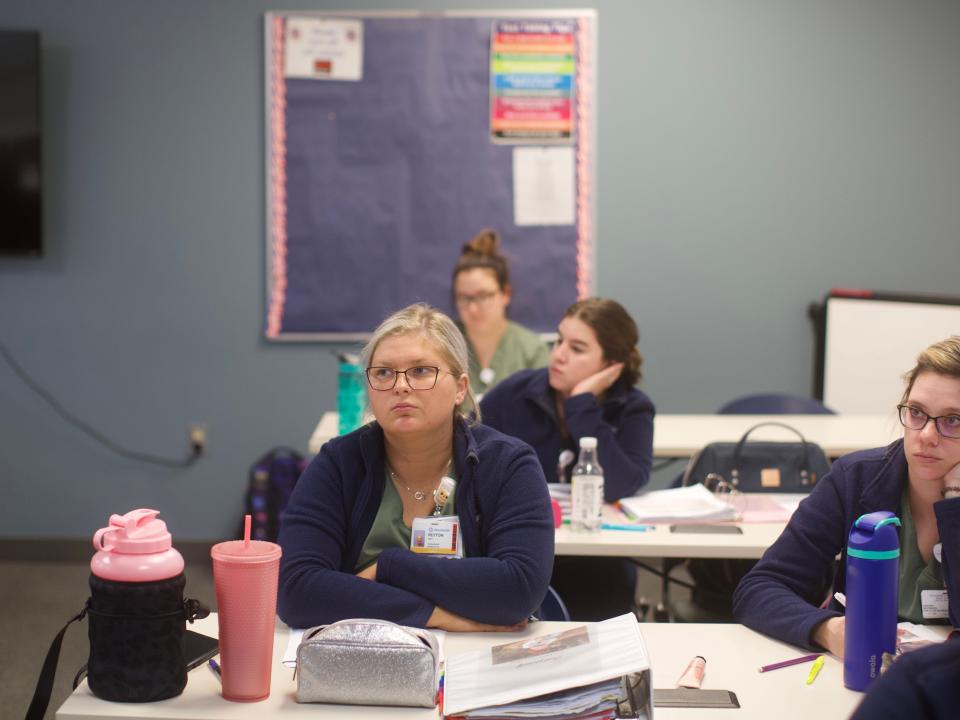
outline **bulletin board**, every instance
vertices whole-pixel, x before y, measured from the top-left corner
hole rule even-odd
[[[513,296],[508,316],[538,332],[552,332],[567,306],[593,291],[596,40],[596,11],[466,12],[272,12],[265,15],[266,143],[267,194],[265,336],[272,340],[362,340],[392,311],[421,300],[452,313],[451,274],[463,244],[485,227],[498,230],[511,267]]]

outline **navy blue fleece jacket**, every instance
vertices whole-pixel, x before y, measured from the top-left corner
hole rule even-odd
[[[501,382],[485,395],[481,403],[482,418],[484,423],[530,444],[535,449],[549,482],[556,482],[558,458],[562,448],[577,451],[580,437],[597,437],[599,461],[604,471],[604,494],[607,503],[636,494],[649,480],[652,463],[654,405],[647,395],[621,381],[614,384],[600,403],[592,393],[584,393],[568,397],[563,403],[564,418],[571,437],[562,439],[547,369],[519,371]]]
[[[803,647],[814,648],[811,636],[816,624],[843,613],[834,599],[827,608],[819,609],[833,582],[833,591],[845,592],[846,540],[853,522],[864,513],[885,510],[901,515],[900,499],[908,477],[903,441],[899,440],[886,447],[852,453],[837,460],[829,472],[800,504],[781,535],[739,584],[733,596],[733,609],[736,619],[745,625],[765,634]],[[956,627],[960,618],[960,572],[956,569],[960,559],[960,497],[933,503],[942,547],[942,574],[949,595],[949,621]],[[839,564],[834,562],[841,553]]]
[[[458,480],[455,491],[455,504],[460,520],[465,559],[453,560],[414,554],[407,547],[383,550],[377,561],[377,581],[373,582],[354,576],[356,563],[380,504],[386,478],[383,430],[375,423],[326,443],[299,480],[282,519],[279,542],[282,547],[278,602],[278,616],[291,627],[307,627],[353,617],[380,618],[411,626],[424,626],[436,605],[469,619],[492,624],[512,624],[523,620],[541,604],[550,578],[554,546],[552,511],[542,471],[532,450],[522,442],[481,425],[469,427],[457,420],[454,433],[454,458]]]

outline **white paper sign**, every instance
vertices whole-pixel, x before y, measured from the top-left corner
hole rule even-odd
[[[573,147],[515,147],[513,155],[514,221],[517,226],[546,225],[573,225],[575,220],[575,156]]]
[[[361,81],[363,73],[363,25],[361,20],[302,18],[287,18],[285,33],[285,77],[351,81]]]

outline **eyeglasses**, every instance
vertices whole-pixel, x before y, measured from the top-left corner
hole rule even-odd
[[[918,408],[905,404],[897,405],[899,412],[899,418],[902,425],[906,428],[919,431],[925,427],[928,421],[934,421],[936,429],[941,436],[948,438],[960,438],[960,415],[931,416]]]
[[[403,370],[380,366],[374,366],[366,369],[365,373],[371,388],[380,391],[387,391],[394,388],[400,375],[404,375],[407,384],[411,390],[429,390],[435,387],[440,370],[437,366],[421,366],[413,367]]]
[[[478,307],[482,307],[489,303],[490,300],[498,294],[498,291],[488,291],[473,295],[455,294],[455,302],[458,308],[465,309],[474,304]]]

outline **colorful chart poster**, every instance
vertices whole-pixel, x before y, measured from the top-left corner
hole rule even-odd
[[[490,128],[493,141],[500,143],[572,143],[574,136],[574,117],[576,52],[576,22],[572,20],[524,20],[495,20],[491,35],[491,79]]]

